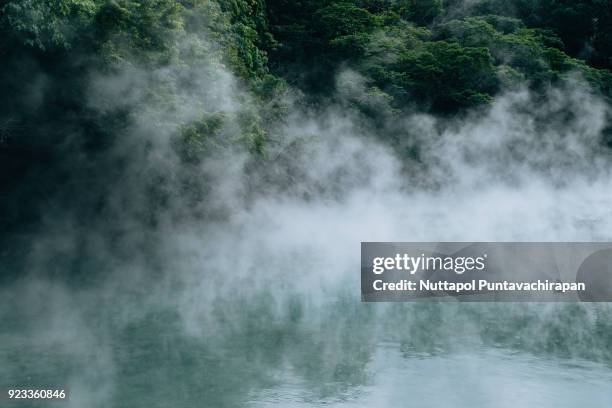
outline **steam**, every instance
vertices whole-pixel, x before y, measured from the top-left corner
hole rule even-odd
[[[490,107],[453,121],[415,113],[389,124],[384,133],[395,132],[401,144],[386,143],[378,131],[363,125],[364,119],[345,102],[352,97],[369,98],[361,89],[367,83],[344,72],[339,79],[339,103],[314,112],[295,104],[290,95],[281,96],[289,111],[284,122],[272,125],[265,160],[258,161],[239,148],[225,149],[196,164],[184,165],[173,143],[182,126],[198,120],[202,112],[222,112],[229,118],[256,108],[252,97],[219,61],[204,53],[189,66],[172,65],[150,72],[127,66],[114,73],[92,73],[89,91],[91,108],[102,114],[123,110],[132,118],[106,157],[92,165],[100,171],[115,163],[126,163],[117,175],[104,177],[103,193],[107,204],[98,220],[83,220],[79,211],[57,209],[49,214],[44,232],[34,238],[27,260],[29,275],[1,291],[1,318],[13,327],[2,335],[2,360],[23,346],[26,350],[20,364],[2,364],[0,376],[25,384],[55,378],[73,394],[69,406],[107,406],[122,397],[128,406],[189,403],[169,384],[174,381],[202,391],[201,399],[215,399],[210,406],[240,406],[252,390],[274,384],[277,374],[288,370],[320,395],[334,395],[368,382],[367,368],[380,340],[400,342],[404,351],[435,353],[491,344],[607,362],[612,357],[606,349],[608,327],[600,328],[611,312],[607,306],[406,304],[374,307],[359,302],[359,245],[361,241],[568,241],[611,240],[610,156],[598,145],[610,108],[578,78],[540,98],[523,89],[500,96]],[[54,278],[48,270],[77,269],[77,283]],[[242,129],[230,119],[220,132],[224,138],[234,138]],[[212,47],[202,37],[194,37],[183,48]],[[415,147],[419,153],[408,158],[400,156],[405,147]],[[154,96],[165,90],[173,99],[161,101]],[[139,401],[129,395],[134,390],[148,395]],[[386,108],[378,98],[371,105]]]

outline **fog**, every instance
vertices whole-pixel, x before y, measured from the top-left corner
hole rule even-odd
[[[241,130],[234,115],[260,109],[247,89],[217,61],[205,55],[197,63],[147,73],[131,66],[112,74],[93,71],[87,88],[91,107],[101,114],[126,109],[131,120],[106,156],[90,164],[94,175],[122,162],[98,181],[85,181],[71,205],[46,207],[43,227],[31,237],[25,253],[26,274],[0,289],[0,317],[5,328],[0,335],[0,378],[16,385],[53,385],[68,388],[71,397],[68,406],[194,406],[244,406],[261,391],[293,378],[300,385],[296,402],[331,401],[381,381],[375,369],[382,342],[396,344],[402,357],[431,356],[434,365],[451,356],[497,347],[543,358],[580,359],[595,364],[610,364],[610,309],[607,305],[555,304],[443,304],[433,303],[374,305],[360,303],[359,281],[360,241],[604,241],[612,238],[610,154],[598,144],[610,114],[608,106],[578,76],[540,97],[525,89],[509,89],[490,106],[455,120],[411,112],[383,129],[369,128],[350,102],[368,81],[353,81],[354,89],[346,94],[347,71],[339,76],[336,101],[315,111],[301,105],[297,91],[290,90],[276,102],[287,107],[286,121],[272,126],[264,160],[258,162],[245,150],[234,146],[214,151],[202,161],[185,165],[172,143],[181,126],[196,121],[201,110],[227,115],[219,140],[234,140]],[[84,218],[90,194],[108,201],[99,218]],[[468,380],[478,384],[481,369],[461,371],[462,362],[452,365]],[[215,48],[199,36],[184,47]],[[169,102],[151,96],[164,88],[176,96]],[[356,406],[387,406],[372,397]],[[416,146],[419,153],[408,157],[401,152]],[[388,134],[395,134],[400,142],[389,143]]]

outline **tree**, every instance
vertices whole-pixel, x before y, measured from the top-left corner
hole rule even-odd
[[[443,6],[442,0],[399,0],[395,5],[396,9],[402,17],[415,23],[422,26],[431,24],[436,17],[442,13]]]

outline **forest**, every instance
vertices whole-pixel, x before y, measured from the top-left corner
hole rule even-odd
[[[2,386],[63,386],[71,396],[66,407],[289,407],[314,406],[419,407],[610,407],[612,377],[612,307],[606,303],[502,303],[430,302],[375,304],[359,300],[359,242],[611,242],[612,223],[612,0],[0,0],[0,377],[13,382]],[[562,256],[561,264],[579,268],[579,261]]]
[[[80,195],[78,179],[97,176],[82,197],[92,214],[105,208],[102,197],[95,197],[96,183],[121,172],[122,161],[109,163],[109,152],[136,115],[147,115],[121,103],[100,107],[91,103],[91,78],[129,71],[160,72],[168,67],[173,77],[154,80],[137,104],[157,103],[169,107],[180,103],[197,67],[218,65],[228,69],[250,96],[239,109],[231,112],[204,106],[194,106],[194,115],[176,126],[172,143],[187,164],[236,143],[246,147],[259,160],[257,165],[266,167],[266,149],[273,138],[272,125],[286,120],[287,106],[283,97],[291,93],[294,102],[316,110],[339,103],[361,116],[362,126],[373,128],[381,139],[398,149],[402,155],[417,159],[419,148],[390,125],[407,113],[424,112],[454,118],[488,106],[496,96],[515,87],[526,86],[538,93],[578,75],[589,83],[593,91],[610,100],[612,91],[612,6],[608,0],[466,0],[310,0],[144,1],[122,0],[29,0],[0,2],[0,95],[1,176],[3,229],[35,223],[42,197],[58,205],[68,205],[61,197],[55,197],[58,183],[67,186],[61,193]],[[602,147],[612,143],[609,129],[602,138]],[[347,70],[353,74],[338,82],[338,74]]]
[[[147,228],[156,228],[158,209],[171,205],[173,194],[188,199],[178,219],[218,217],[218,211],[198,205],[211,188],[191,171],[209,157],[242,148],[251,157],[245,175],[252,178],[252,190],[287,189],[288,179],[273,181],[272,172],[292,175],[292,157],[311,135],[288,141],[278,129],[292,120],[291,113],[301,108],[316,116],[334,106],[355,116],[359,127],[393,149],[404,159],[408,172],[423,161],[421,141],[398,123],[407,115],[423,113],[445,119],[445,126],[488,109],[497,96],[523,87],[545,99],[547,91],[580,78],[594,93],[609,102],[612,95],[612,7],[609,0],[341,0],[151,0],[4,0],[0,2],[0,196],[0,225],[6,245],[20,247],[19,241],[43,227],[46,218],[77,217],[86,224],[105,218],[110,225],[128,216]],[[129,164],[153,155],[160,143],[170,146],[177,171],[165,171],[163,163],[133,170]],[[608,117],[599,141],[603,150],[612,145],[612,132]],[[128,173],[138,182],[137,194],[117,185]],[[6,255],[6,269],[17,270],[13,256]],[[134,123],[148,123],[153,129],[134,131]],[[130,214],[127,208],[136,194],[140,201]],[[560,110],[556,115],[570,120],[574,113]],[[223,86],[239,89],[228,98]],[[121,236],[122,232],[111,229],[109,237]]]
[[[106,190],[124,171],[128,158],[115,150],[134,121],[151,119],[163,127],[169,123],[158,115],[161,108],[168,114],[183,102],[194,106],[189,117],[174,116],[168,138],[186,168],[223,149],[247,148],[258,172],[264,172],[270,158],[270,147],[282,137],[272,130],[288,118],[289,104],[306,107],[313,112],[337,105],[358,115],[362,127],[375,130],[376,136],[410,160],[419,160],[419,144],[392,125],[408,114],[422,112],[454,120],[487,108],[500,94],[526,85],[536,95],[578,76],[589,84],[591,91],[610,101],[612,88],[612,6],[608,0],[352,0],[151,0],[4,0],[0,2],[0,151],[1,227],[6,231],[33,229],[50,207],[77,211],[85,221],[110,210]],[[218,66],[229,72],[243,91],[239,109],[208,106],[184,91],[214,80]],[[125,72],[140,73],[147,84],[134,95],[126,88],[105,100],[95,89],[93,78],[126,76]],[[167,175],[154,169],[141,175],[152,205],[163,205]],[[612,145],[610,126],[603,133],[601,147]],[[150,142],[145,135],[133,149],[145,149]],[[180,181],[198,190],[193,179]],[[156,222],[144,214],[144,223]],[[205,192],[192,191],[195,197]]]

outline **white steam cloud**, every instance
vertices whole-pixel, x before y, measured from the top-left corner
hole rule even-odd
[[[91,107],[99,111],[126,109],[134,119],[111,153],[129,162],[120,178],[107,188],[114,218],[99,220],[98,228],[83,231],[77,218],[50,219],[47,234],[36,238],[30,260],[32,275],[0,292],[3,318],[15,310],[30,320],[19,323],[14,334],[3,334],[2,378],[31,382],[44,378],[62,378],[73,395],[69,407],[108,406],[119,395],[150,391],[150,400],[131,401],[127,406],[170,403],[138,377],[165,384],[188,372],[181,384],[201,384],[201,398],[217,398],[218,406],[240,406],[261,381],[236,360],[243,357],[264,377],[291,370],[301,381],[345,384],[329,393],[367,382],[366,368],[378,340],[389,337],[416,348],[429,343],[448,348],[453,331],[462,326],[464,338],[479,344],[485,342],[481,322],[499,316],[531,316],[523,340],[558,323],[562,314],[556,306],[501,308],[489,305],[412,305],[374,308],[359,302],[359,250],[361,241],[548,241],[611,240],[610,156],[598,145],[609,107],[577,79],[538,98],[525,89],[500,96],[490,108],[453,122],[422,114],[409,115],[391,126],[408,142],[419,147],[418,157],[406,160],[362,124],[358,114],[340,105],[315,114],[283,101],[291,109],[284,124],[272,129],[265,170],[252,171],[248,153],[231,149],[186,169],[171,144],[180,125],[197,120],[201,111],[237,114],[249,108],[251,97],[222,65],[203,56],[198,65],[168,67],[151,73],[128,67],[117,74],[92,77]],[[81,289],[38,276],[60,253],[69,258],[83,245],[98,255],[107,276]],[[578,355],[594,344],[590,334],[598,314],[610,309],[587,310],[581,306],[584,327],[563,329],[580,332],[575,344]],[[6,358],[28,338],[27,350],[36,361],[22,364],[40,369],[35,379]],[[185,196],[185,178],[207,186],[207,193],[198,199]],[[146,193],[159,178],[164,204],[152,206]],[[155,99],[153,88],[175,96],[171,101]],[[108,238],[112,228],[118,228],[120,251]],[[228,138],[239,130],[230,119],[223,130]],[[154,227],[142,228],[142,218],[154,217]],[[595,348],[591,357],[600,359],[604,352]],[[191,349],[190,356],[181,356],[181,346]],[[176,371],[163,368],[165,363],[177,365]],[[525,348],[539,350],[535,340]],[[185,214],[202,215],[185,221]],[[215,379],[197,377],[206,372]],[[146,347],[157,347],[152,355]]]

